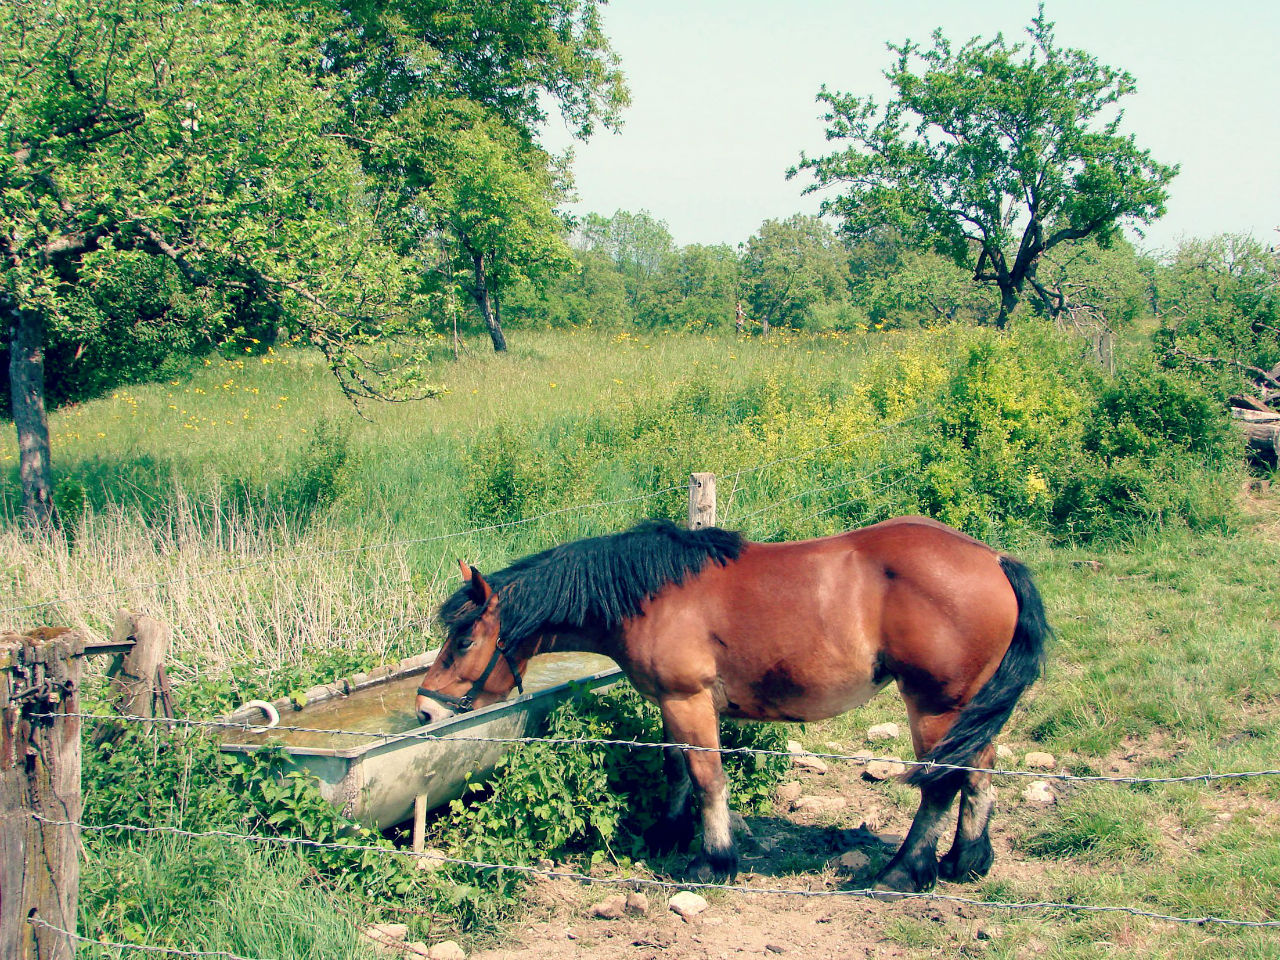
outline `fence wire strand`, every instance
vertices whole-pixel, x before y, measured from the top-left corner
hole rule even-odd
[[[222,958],[225,960],[263,960],[263,958],[250,958],[224,951],[191,950],[118,942],[85,937],[48,922],[38,916],[33,916],[27,919],[32,926],[46,929],[75,941],[89,945],[178,957]]]
[[[176,725],[197,728],[231,729],[268,737],[274,731],[335,736],[348,736],[382,740],[413,740],[507,744],[540,744],[556,747],[625,747],[631,749],[664,749],[672,746],[688,752],[711,752],[723,755],[758,755],[784,757],[806,757],[863,764],[873,762],[896,763],[905,767],[991,774],[995,776],[1017,777],[1064,781],[1133,784],[1187,783],[1280,776],[1280,769],[1206,773],[1160,777],[1082,775],[1036,770],[1015,770],[857,754],[780,750],[749,747],[711,747],[679,743],[662,743],[622,739],[531,737],[489,737],[465,734],[439,735],[422,728],[400,732],[350,730],[338,728],[318,728],[279,724],[264,730],[260,725],[242,721],[212,720],[85,713],[40,713],[32,716],[42,719],[70,718],[98,722],[135,722],[153,725]]]
[[[32,813],[33,818],[46,825],[74,827],[84,831],[99,832],[111,831],[171,835],[194,839],[217,838],[268,845],[272,844],[406,857],[416,860],[427,860],[484,871],[504,871],[594,885],[659,888],[666,890],[712,890],[757,895],[787,896],[802,898],[859,898],[881,900],[926,900],[982,908],[1014,910],[1059,910],[1087,913],[1118,913],[1167,922],[1195,925],[1213,924],[1249,928],[1280,928],[1280,920],[1247,920],[1214,916],[1188,917],[1143,910],[1136,907],[1117,905],[1098,905],[1051,901],[991,901],[927,892],[884,891],[867,888],[817,890],[781,887],[761,887],[709,882],[664,880],[633,875],[624,877],[597,877],[574,871],[550,869],[521,864],[506,864],[452,857],[430,851],[419,852],[375,845],[318,841],[295,837],[271,837],[227,831],[191,831],[169,826],[146,826],[116,823],[91,825],[68,820],[55,820]]]

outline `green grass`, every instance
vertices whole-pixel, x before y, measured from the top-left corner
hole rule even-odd
[[[645,515],[683,513],[683,481],[695,469],[720,473],[721,519],[758,537],[814,535],[913,507],[859,475],[908,455],[920,438],[901,430],[868,437],[866,428],[912,414],[939,379],[950,341],[934,333],[900,380],[883,375],[884,358],[910,338],[777,337],[770,340],[582,332],[520,333],[506,358],[475,349],[456,362],[444,352],[427,377],[449,389],[439,401],[367,408],[369,422],[354,414],[315,355],[297,350],[198,365],[189,380],[138,386],[53,414],[55,466],[84,485],[87,505],[72,542],[32,542],[12,528],[13,500],[0,527],[0,578],[17,604],[75,596],[59,605],[0,616],[14,626],[66,622],[106,630],[117,603],[140,607],[174,625],[173,674],[181,685],[239,677],[241,696],[281,693],[324,663],[380,662],[430,646],[432,609],[452,583],[458,555],[487,569],[566,539],[615,530]],[[1280,593],[1275,576],[1278,504],[1273,497],[1252,516],[1196,524],[1159,520],[1105,546],[1056,546],[1024,529],[996,525],[990,535],[1032,564],[1057,632],[1046,677],[1018,707],[1002,739],[1017,750],[1048,749],[1074,772],[1163,774],[1276,767],[1280,749]],[[999,859],[989,882],[946,891],[963,895],[1137,905],[1160,912],[1276,918],[1280,896],[1280,782],[1272,779],[1148,788],[1082,784],[1051,809],[1029,810],[1017,800],[1022,782],[1001,784],[1000,818],[1024,870],[1004,873]],[[261,925],[254,898],[282,916],[320,918],[326,903],[285,858],[266,857],[150,846],[100,848],[83,884],[86,931],[97,916],[117,931],[142,916],[168,939],[254,956],[355,956],[342,923],[321,924],[325,947],[248,938],[286,936]],[[1280,956],[1280,933],[1164,925],[1135,918],[1065,914],[993,915],[1001,930],[982,951],[985,956],[1262,958]],[[900,742],[874,749],[908,754],[901,701],[887,692],[859,712],[793,733],[810,748],[866,749],[865,727],[892,718],[904,729]],[[948,955],[972,946],[952,928],[902,919],[885,931],[918,955]],[[586,503],[643,496],[647,499],[444,539],[445,535]],[[311,510],[301,478],[328,484],[333,503]],[[909,812],[916,793],[888,784],[878,799]],[[243,866],[277,889],[237,888],[230,875]],[[13,436],[0,434],[0,467],[15,477]],[[182,873],[187,855],[209,886]],[[506,460],[495,440],[500,426],[511,440]],[[1210,478],[1222,507],[1234,492]],[[211,916],[237,918],[216,935]]]

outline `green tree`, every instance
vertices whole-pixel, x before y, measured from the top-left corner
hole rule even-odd
[[[613,123],[626,98],[619,71],[599,28],[597,0],[534,0],[519,4],[483,4],[468,0],[315,4],[220,2],[175,5],[152,0],[15,0],[0,6],[0,297],[25,514],[40,525],[52,515],[44,360],[49,344],[90,344],[123,335],[120,369],[135,368],[146,352],[211,344],[245,324],[284,324],[323,352],[344,391],[353,399],[407,397],[421,375],[414,349],[367,350],[391,337],[420,335],[445,297],[422,297],[422,272],[462,242],[453,225],[481,233],[467,215],[483,201],[482,159],[509,166],[501,172],[540,199],[533,217],[544,227],[556,168],[536,146],[536,128],[554,105],[583,137],[598,123]],[[499,287],[559,257],[556,241],[525,223],[509,232],[496,279]],[[102,295],[133,277],[147,278],[154,296],[137,298],[139,313],[131,318]],[[396,369],[384,366],[393,354],[405,358]]]
[[[767,335],[771,325],[806,326],[813,318],[813,310],[821,304],[848,303],[849,252],[832,229],[816,217],[796,214],[785,220],[767,220],[747,242],[742,257],[742,281],[751,318],[760,321],[763,335]]]
[[[827,105],[828,138],[851,144],[825,157],[804,157],[789,175],[807,170],[814,178],[806,193],[837,186],[842,192],[823,201],[823,212],[837,215],[851,238],[892,227],[917,245],[933,247],[973,272],[974,280],[997,285],[1001,299],[996,325],[1004,326],[1028,284],[1037,288],[1037,266],[1042,255],[1065,242],[1092,237],[1105,246],[1125,223],[1148,223],[1164,214],[1167,184],[1178,169],[1158,163],[1120,129],[1122,114],[1115,105],[1136,88],[1130,74],[1101,64],[1085,51],[1058,47],[1042,7],[1028,29],[1030,44],[975,38],[956,49],[938,30],[927,48],[911,42],[888,46],[898,57],[886,73],[895,93],[882,109],[872,98],[821,90],[818,99]]]
[[[1191,370],[1224,395],[1244,390],[1263,398],[1280,395],[1280,257],[1251,236],[1226,234],[1206,239],[1185,241],[1157,272],[1156,291],[1161,322],[1155,338],[1163,353],[1163,362],[1171,367]]]
[[[506,291],[523,282],[539,286],[572,267],[565,223],[553,211],[563,192],[546,153],[513,134],[508,127],[478,124],[456,135],[440,178],[432,189],[453,261],[469,276],[462,285],[476,304],[497,353],[508,349],[501,323],[501,304]]]

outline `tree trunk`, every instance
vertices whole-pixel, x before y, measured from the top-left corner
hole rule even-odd
[[[3,296],[2,301],[9,325],[11,402],[19,449],[19,470],[25,518],[34,526],[47,527],[52,516],[52,476],[48,422],[45,404],[44,349],[44,325],[42,314],[24,309],[10,298]]]
[[[473,254],[473,264],[475,277],[474,294],[475,298],[492,340],[495,352],[505,352],[508,347],[498,318],[491,306],[489,293],[484,265],[483,254]]]
[[[1002,284],[1000,288],[1001,302],[1000,311],[996,320],[997,329],[1003,330],[1007,325],[1009,318],[1019,299],[1018,291],[1011,285],[1006,286]]]

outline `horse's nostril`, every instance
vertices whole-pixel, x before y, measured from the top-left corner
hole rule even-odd
[[[421,725],[427,725],[431,723],[431,717],[426,711],[418,710],[417,713],[417,717]]]

